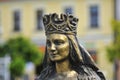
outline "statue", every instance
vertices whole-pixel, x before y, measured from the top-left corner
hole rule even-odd
[[[47,15],[46,14],[43,18],[43,21],[45,29],[46,37],[47,37],[46,42],[46,50],[43,62],[43,66],[44,68],[40,75],[36,80],[106,80],[103,74],[96,65],[91,57],[87,51],[83,48],[81,44],[78,44],[77,38],[76,35],[76,31],[77,27],[78,19],[74,17],[71,15],[65,14],[61,14],[60,17],[55,13]]]

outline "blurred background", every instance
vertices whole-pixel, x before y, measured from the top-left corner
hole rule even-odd
[[[120,21],[119,23],[120,17],[120,0],[0,0],[0,80],[34,80],[35,77],[39,75],[42,68],[41,64],[43,57],[45,49],[45,38],[44,29],[42,21],[42,17],[44,14],[55,13],[59,13],[57,14],[64,13],[71,14],[79,18],[79,21],[77,31],[77,35],[79,43],[83,45],[86,48],[93,58],[98,66],[106,76],[106,80],[120,80],[119,76],[120,76],[120,42],[119,44],[120,38]]]

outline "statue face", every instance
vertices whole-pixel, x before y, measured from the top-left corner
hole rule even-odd
[[[49,58],[53,61],[60,61],[66,59],[68,59],[69,51],[69,42],[67,37],[63,34],[50,34],[48,35],[47,36],[47,50],[49,54]]]

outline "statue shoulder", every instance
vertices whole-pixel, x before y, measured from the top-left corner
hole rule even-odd
[[[78,79],[79,79],[82,80],[80,79],[85,80],[105,80],[105,78],[101,78],[101,77],[95,70],[88,66],[83,65],[82,68],[84,72],[85,73],[82,73],[78,75]],[[103,74],[103,76],[104,76],[104,75]]]
[[[54,72],[52,67],[48,66],[42,70],[40,74],[35,80],[47,80],[44,78],[46,78],[51,75],[52,75],[53,71]]]

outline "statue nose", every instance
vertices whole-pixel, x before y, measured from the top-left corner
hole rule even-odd
[[[51,51],[55,51],[56,49],[55,45],[53,44],[51,44],[51,48],[50,46]]]

